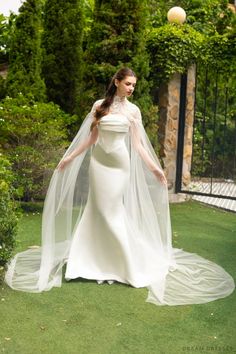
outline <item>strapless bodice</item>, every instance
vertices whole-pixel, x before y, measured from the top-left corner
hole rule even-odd
[[[102,117],[99,123],[98,127],[99,135],[98,142],[103,149],[107,152],[110,152],[124,144],[124,138],[126,134],[129,130],[130,123],[128,119],[128,118],[121,114],[115,113],[110,113],[103,117]]]
[[[102,131],[106,130],[118,132],[128,132],[130,124],[130,123],[127,117],[126,117],[122,114],[114,113],[110,113],[101,118],[99,125],[99,130],[103,130]]]

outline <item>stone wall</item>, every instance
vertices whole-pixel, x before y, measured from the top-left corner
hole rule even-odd
[[[170,200],[177,201],[182,200],[185,196],[175,194],[176,168],[177,149],[178,137],[179,113],[180,91],[181,74],[175,74],[167,85],[163,85],[159,92],[159,109],[160,113],[159,128],[160,156],[163,160],[165,173],[168,181],[168,185]],[[182,180],[184,187],[187,187],[191,180],[190,170],[191,172],[192,144],[193,125],[194,115],[195,87],[195,66],[192,66],[188,71],[187,93],[186,102],[186,117],[184,142],[183,163],[183,175]]]

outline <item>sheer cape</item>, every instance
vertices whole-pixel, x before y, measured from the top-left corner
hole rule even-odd
[[[130,179],[124,197],[124,205],[128,218],[131,218],[137,230],[137,236],[144,242],[150,242],[155,248],[158,270],[155,278],[148,287],[148,294],[147,301],[159,305],[176,305],[208,302],[228,295],[234,290],[234,282],[231,276],[219,266],[195,254],[172,248],[171,242],[172,238],[167,188],[159,182],[151,171],[155,165],[161,168],[157,157],[143,127],[140,110],[126,99],[122,100],[116,97],[110,109],[123,114],[130,120],[130,131],[126,139],[126,143],[130,158]],[[10,287],[16,290],[36,293],[49,290],[53,287],[60,287],[62,282],[62,269],[67,260],[74,231],[81,218],[88,194],[88,169],[92,147],[73,160],[63,171],[55,170],[51,179],[44,205],[42,224],[42,243],[41,247],[16,254],[9,264],[6,274],[5,280]],[[63,157],[68,155],[89,136],[95,110],[102,101],[98,100],[94,105],[91,111],[85,119],[80,129]],[[137,147],[140,140],[147,154],[142,156]]]

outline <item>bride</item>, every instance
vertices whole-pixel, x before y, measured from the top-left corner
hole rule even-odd
[[[48,290],[55,286],[61,286],[63,265],[66,264],[65,279],[83,278],[96,280],[99,284],[105,281],[111,284],[115,281],[128,284],[134,287],[147,287],[149,291],[147,300],[157,305],[175,305],[204,303],[228,296],[234,289],[234,282],[231,276],[218,265],[197,255],[173,248],[171,244],[171,230],[168,200],[167,182],[158,160],[143,127],[140,109],[128,100],[135,88],[137,78],[133,71],[127,68],[121,68],[112,79],[104,99],[96,101],[70,146],[55,170],[50,183],[44,206],[42,226],[42,246],[38,249],[31,249],[17,254],[9,264],[5,279],[9,286],[17,290],[33,292]]]

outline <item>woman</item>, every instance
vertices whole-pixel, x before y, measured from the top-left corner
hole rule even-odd
[[[98,284],[107,281],[111,283],[115,281],[129,284],[135,287],[149,287],[148,301],[160,305],[175,305],[207,302],[230,295],[234,288],[234,282],[230,275],[217,265],[196,255],[171,247],[171,231],[166,180],[162,170],[142,125],[141,115],[137,106],[129,102],[127,98],[132,95],[136,82],[136,77],[133,71],[124,67],[115,74],[107,91],[104,99],[96,102],[71,145],[55,171],[50,184],[44,207],[42,234],[42,248],[17,254],[10,265],[5,279],[11,287],[18,290],[38,292],[61,285],[62,266],[67,263],[65,277],[68,280],[80,277],[97,280]]]

